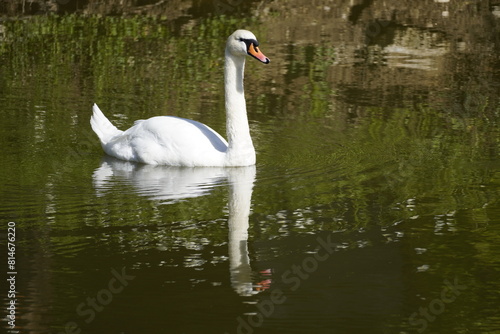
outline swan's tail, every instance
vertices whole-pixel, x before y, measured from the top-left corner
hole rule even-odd
[[[123,132],[115,127],[106,117],[101,111],[97,105],[98,104],[93,104],[93,114],[90,121],[91,126],[93,130],[97,135],[101,142],[103,146],[110,140],[117,135],[121,134]]]

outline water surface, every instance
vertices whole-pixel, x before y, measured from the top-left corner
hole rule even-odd
[[[400,1],[380,3],[368,1],[352,6],[328,3],[312,7],[308,1],[289,1],[285,6],[278,2],[234,4],[218,9],[203,1],[198,7],[188,2],[183,10],[142,7],[117,15],[95,5],[74,14],[38,15],[0,21],[0,139],[3,155],[0,178],[2,245],[6,246],[8,221],[16,223],[17,329],[29,333],[201,333],[499,333],[500,224],[499,43],[499,4],[462,1],[418,3]],[[246,168],[178,168],[127,163],[105,157],[89,124],[92,103],[96,102],[115,125],[124,130],[137,119],[167,114],[196,119],[224,134],[225,126],[222,74],[224,39],[238,27],[254,31],[271,63],[265,66],[248,58],[245,85],[250,125],[257,152],[257,166]],[[2,294],[5,307],[10,300]]]

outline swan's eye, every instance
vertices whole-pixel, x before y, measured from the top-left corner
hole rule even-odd
[[[259,45],[258,41],[254,39],[249,39],[241,38],[241,37],[237,40],[244,42],[246,45],[248,50],[250,46],[252,44],[253,44],[255,48],[256,47]]]

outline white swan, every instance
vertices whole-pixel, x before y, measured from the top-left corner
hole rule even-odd
[[[245,103],[243,84],[245,56],[250,55],[267,65],[271,61],[258,49],[258,43],[254,34],[246,30],[236,30],[227,40],[225,52],[225,66],[224,70],[227,141],[208,126],[193,120],[170,116],[159,116],[144,120],[138,120],[132,127],[125,131],[118,130],[105,116],[95,103],[93,107],[93,114],[90,121],[93,130],[99,138],[104,151],[109,155],[122,160],[139,162],[149,164],[179,166],[249,166],[255,164],[255,152],[250,134]]]

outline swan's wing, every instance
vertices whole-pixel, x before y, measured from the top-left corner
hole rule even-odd
[[[219,134],[211,128],[208,126],[202,123],[193,120],[187,119],[181,119],[184,121],[195,127],[200,130],[202,134],[206,137],[217,151],[224,152],[226,151],[228,144],[226,140]]]
[[[108,151],[115,151],[116,154],[109,154],[121,159],[141,162],[149,164],[164,164],[178,166],[223,166],[225,153],[227,149],[227,141],[211,128],[199,122],[182,118],[169,116],[159,116],[145,120],[141,120],[113,141],[113,148]]]

